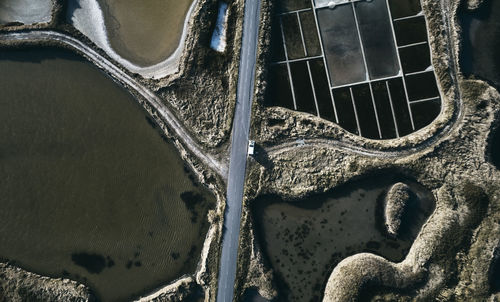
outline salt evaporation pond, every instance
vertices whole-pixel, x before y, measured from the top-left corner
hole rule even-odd
[[[154,64],[164,60],[170,56],[175,50],[179,44],[181,37],[185,20],[189,9],[194,0],[145,0],[141,1],[131,0],[98,0],[103,10],[106,28],[110,39],[111,45],[115,51],[123,57],[140,66],[146,66]]]

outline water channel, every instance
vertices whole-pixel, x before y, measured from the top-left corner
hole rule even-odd
[[[0,130],[0,222],[0,257],[33,272],[56,277],[67,277],[88,284],[101,301],[124,301],[195,271],[208,226],[206,215],[215,200],[208,190],[196,181],[192,172],[184,163],[170,141],[161,135],[155,124],[129,93],[80,57],[68,51],[53,49],[0,50],[0,119],[2,123]]]
[[[500,122],[497,122],[497,125],[495,126],[494,127],[491,139],[489,143],[488,150],[489,155],[491,163],[498,169],[500,170]]]

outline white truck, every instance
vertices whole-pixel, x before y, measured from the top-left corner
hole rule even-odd
[[[255,141],[253,140],[249,140],[248,143],[248,155],[253,156],[254,154],[255,145]]]

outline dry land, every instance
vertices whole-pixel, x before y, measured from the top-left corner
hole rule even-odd
[[[256,155],[249,165],[241,234],[237,291],[241,302],[247,290],[254,295],[256,290],[267,299],[307,301],[486,301],[498,295],[495,281],[498,275],[497,260],[500,232],[500,172],[495,163],[495,135],[500,117],[500,94],[485,82],[464,77],[460,71],[461,31],[457,13],[461,1],[424,1],[422,3],[427,22],[433,64],[442,98],[442,109],[436,120],[419,131],[397,139],[379,141],[360,138],[331,123],[314,116],[279,107],[267,107],[268,68],[258,68],[257,100],[254,104],[252,138],[256,140]],[[315,232],[322,227],[320,218],[328,213],[328,201],[318,208],[313,199],[325,199],[347,186],[360,191],[359,181],[374,178],[391,179],[379,173],[403,176],[414,180],[431,192],[437,205],[400,259],[368,245],[347,254],[338,246],[346,232],[353,232],[344,220],[324,222],[324,234]],[[262,67],[275,60],[269,56],[271,33],[263,32],[259,58]],[[382,202],[375,222],[386,241],[394,237],[384,225],[392,220],[384,218],[384,202]],[[275,12],[271,1],[265,1],[262,28],[268,27]],[[310,277],[316,270],[329,270],[318,286]],[[326,268],[316,264],[327,257],[340,257]],[[362,207],[342,215],[342,220],[357,212],[363,213]],[[276,240],[283,240],[284,250],[275,249]],[[305,215],[311,208],[319,209],[317,215]],[[262,211],[263,199],[274,195]],[[367,203],[379,204],[375,195]],[[254,213],[267,215],[267,223],[262,222],[263,217]],[[308,293],[315,286],[314,297]],[[479,5],[471,0],[470,8]],[[304,261],[308,262],[307,268],[300,265]],[[402,180],[394,179],[392,185]]]

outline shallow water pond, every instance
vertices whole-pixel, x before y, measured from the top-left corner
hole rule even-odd
[[[312,196],[299,201],[287,202],[275,196],[261,196],[253,202],[253,214],[259,242],[275,274],[279,290],[280,301],[320,301],[330,273],[339,262],[349,256],[362,252],[371,252],[397,262],[403,260],[412,244],[422,225],[434,209],[434,199],[431,193],[417,183],[389,173],[366,178],[340,187],[329,193]],[[413,193],[406,212],[412,214],[403,217],[403,223],[400,235],[396,238],[390,237],[385,231],[383,217],[383,205],[386,192],[394,184],[401,181],[409,185]]]
[[[132,62],[142,66],[146,66],[154,64],[164,60],[170,56],[175,50],[179,44],[187,12],[193,0],[145,0],[141,1],[131,0],[98,0],[103,10],[104,14],[105,22],[112,47],[119,54]]]
[[[0,121],[0,193],[0,257],[11,261],[24,268],[45,275],[71,278],[88,284],[102,301],[122,301],[146,292],[195,270],[208,226],[205,215],[214,202],[214,197],[202,186],[196,182],[192,173],[185,165],[173,145],[162,136],[145,112],[125,90],[87,62],[67,51],[52,49],[32,49],[20,51],[1,50],[0,55]]]

